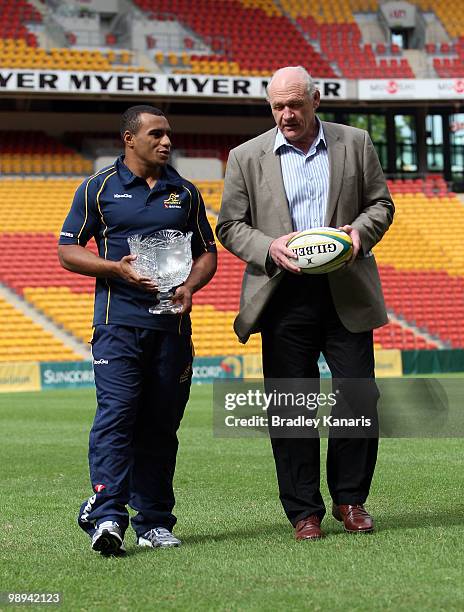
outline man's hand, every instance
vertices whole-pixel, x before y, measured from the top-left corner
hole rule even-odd
[[[356,258],[361,248],[361,239],[358,230],[354,228],[350,225],[347,225],[337,228],[347,233],[351,238],[353,245],[353,250],[352,255],[350,259],[347,263],[347,265],[351,265]]]
[[[118,263],[118,267],[119,277],[121,278],[130,284],[150,292],[156,292],[158,289],[156,283],[148,277],[139,275],[131,263],[136,260],[137,255],[126,255]]]
[[[192,306],[192,292],[187,286],[183,285],[176,289],[175,293],[172,299],[172,303],[178,303],[182,304],[182,310],[180,314],[187,314],[191,312]]]
[[[287,244],[288,240],[300,232],[292,232],[292,233],[279,237],[272,242],[269,249],[269,254],[276,265],[280,268],[297,274],[301,273],[301,269],[292,263],[289,259],[295,259],[298,257],[286,246]]]

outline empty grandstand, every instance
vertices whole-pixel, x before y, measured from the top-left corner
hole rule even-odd
[[[0,360],[71,360],[83,358],[49,330],[63,331],[84,347],[91,334],[93,280],[64,272],[56,258],[56,238],[75,190],[83,178],[118,155],[118,116],[128,105],[146,100],[166,110],[174,130],[174,163],[195,180],[203,194],[211,224],[215,224],[221,201],[223,170],[230,149],[273,125],[263,94],[269,74],[282,65],[303,64],[319,82],[323,93],[321,118],[367,129],[376,147],[398,209],[395,224],[375,251],[392,323],[374,333],[376,346],[383,349],[434,350],[464,348],[464,248],[456,230],[464,221],[464,208],[458,192],[464,190],[464,26],[457,2],[420,0],[408,2],[403,14],[394,3],[371,0],[198,0],[194,9],[188,0],[57,1],[0,1],[0,211],[0,246],[5,256],[0,265],[0,282],[3,290],[1,307],[9,324],[3,326]],[[256,334],[247,345],[238,344],[231,326],[238,304],[244,264],[220,248],[218,275],[196,298],[192,317],[196,352],[200,356],[259,354],[260,340]],[[13,295],[52,324],[48,330],[15,309]]]

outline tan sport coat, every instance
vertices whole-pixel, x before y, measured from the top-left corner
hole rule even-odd
[[[359,129],[332,123],[322,122],[328,150],[330,179],[325,221],[326,226],[340,227],[349,223],[360,232],[362,251],[352,265],[329,274],[329,283],[336,310],[344,326],[352,332],[366,331],[384,325],[388,321],[377,267],[371,249],[382,237],[392,222],[394,207],[378,158],[368,133]],[[260,330],[260,316],[285,273],[268,262],[269,247],[274,239],[293,231],[292,222],[283,182],[279,155],[273,151],[277,127],[265,133],[237,147],[230,152],[226,170],[223,197],[216,232],[219,240],[225,247],[248,264],[243,277],[240,310],[234,324],[234,329],[241,342],[245,343],[251,334]]]

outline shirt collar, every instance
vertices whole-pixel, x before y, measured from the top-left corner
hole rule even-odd
[[[135,174],[124,164],[124,155],[120,155],[116,161],[116,169],[123,185],[127,186],[137,180],[145,180]],[[165,165],[162,169],[159,181],[171,186],[178,187],[183,185],[182,178],[176,170],[171,165]]]
[[[320,143],[322,142],[327,149],[327,145],[323,129],[322,123],[317,116],[315,118],[319,126],[318,134],[313,142],[307,154],[308,155],[316,150]],[[274,145],[273,152],[276,153],[281,147],[285,146],[290,147],[294,149],[299,151],[299,149],[287,141],[280,129],[277,129]]]

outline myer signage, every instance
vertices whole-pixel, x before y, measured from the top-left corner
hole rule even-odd
[[[361,100],[390,100],[394,99],[411,100],[464,99],[464,79],[385,79],[381,80],[360,80],[358,83],[358,98]]]
[[[464,98],[464,79],[443,79],[436,82],[436,85],[438,97],[455,99],[456,98]]]
[[[126,74],[106,72],[78,71],[28,70],[0,69],[0,91],[13,92],[72,94],[92,95],[103,94],[115,96],[136,95],[215,97],[264,98],[268,79],[253,77],[240,77],[197,75],[153,74]],[[322,80],[316,81],[323,98],[343,100],[347,98],[346,80]]]
[[[381,4],[380,8],[390,28],[400,29],[413,28],[415,27],[416,15],[416,7],[408,2],[402,1],[392,1]]]

